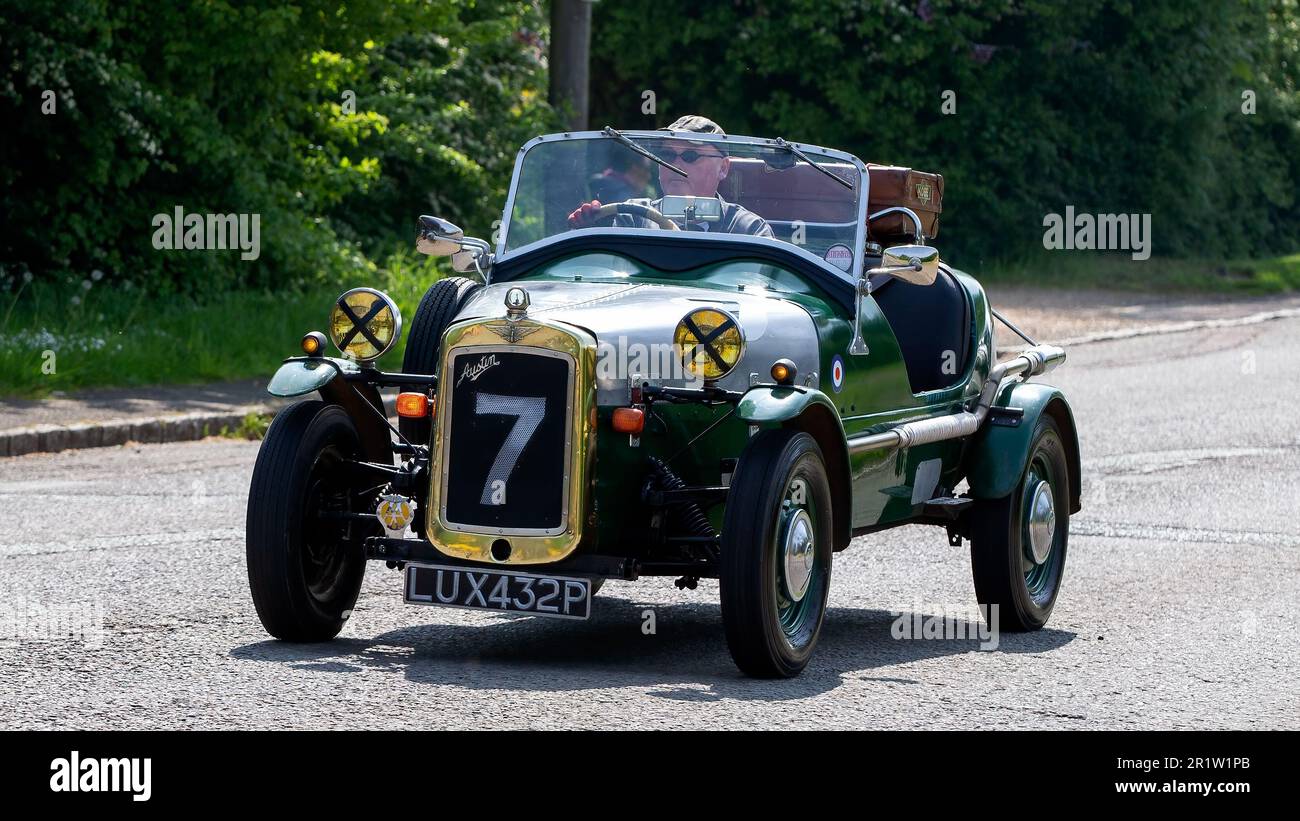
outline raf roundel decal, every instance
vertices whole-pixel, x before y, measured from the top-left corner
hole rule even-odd
[[[834,392],[838,393],[842,389],[844,378],[844,363],[840,355],[835,355],[832,361],[831,373]]]

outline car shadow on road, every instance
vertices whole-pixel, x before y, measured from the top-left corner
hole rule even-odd
[[[1050,629],[1028,634],[1003,633],[995,650],[981,651],[975,625],[956,622],[970,639],[894,639],[890,630],[899,614],[875,609],[830,608],[813,661],[799,678],[780,681],[759,681],[741,675],[727,651],[719,606],[715,603],[652,605],[604,595],[591,621],[578,622],[532,617],[508,618],[477,625],[430,623],[393,630],[370,638],[343,638],[323,644],[291,644],[268,640],[233,648],[231,655],[239,660],[282,663],[295,669],[331,673],[378,669],[403,673],[410,682],[495,690],[562,691],[618,687],[646,687],[654,697],[702,703],[727,699],[774,701],[804,698],[835,690],[846,679],[920,685],[905,675],[890,675],[890,668],[927,659],[978,652],[1029,654],[1052,651],[1072,641],[1075,633]],[[654,611],[654,634],[643,633],[648,611]]]

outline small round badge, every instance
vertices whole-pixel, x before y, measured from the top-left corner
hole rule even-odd
[[[831,264],[843,271],[849,271],[852,265],[853,259],[853,253],[852,249],[845,245],[841,244],[831,245],[824,255],[824,259]]]
[[[831,369],[832,383],[834,392],[839,393],[842,389],[844,378],[844,363],[841,357],[837,355],[833,357]]]

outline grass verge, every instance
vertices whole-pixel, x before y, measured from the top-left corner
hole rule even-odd
[[[394,296],[408,324],[421,295],[444,273],[436,261],[409,253],[393,254],[382,268],[358,274],[354,281],[287,292],[236,291],[201,300],[157,296],[142,288],[85,281],[73,284],[30,283],[0,295],[0,396],[33,397],[100,386],[124,387],[157,384],[194,384],[270,376],[283,358],[299,354],[299,340],[309,330],[324,330],[333,299],[345,289],[362,285],[379,288]],[[404,340],[381,361],[396,370],[402,355]]]
[[[235,428],[223,426],[217,435],[226,438],[259,441],[265,438],[266,432],[273,418],[273,414],[248,413]]]
[[[71,284],[34,283],[0,295],[0,396],[34,397],[91,387],[202,383],[270,376],[283,358],[297,354],[299,340],[308,330],[323,330],[333,297],[346,288],[365,285],[385,290],[396,299],[408,324],[426,287],[446,273],[446,260],[433,260],[408,251],[397,251],[375,270],[359,272],[354,281],[279,293],[246,291],[232,292],[201,301],[159,297],[144,289],[86,282]],[[1093,288],[1169,292],[1203,292],[1254,295],[1300,290],[1300,254],[1260,260],[1220,262],[1155,258],[1138,262],[1123,254],[1047,252],[1008,264],[955,262],[984,281],[1045,288]],[[386,368],[398,368],[405,339],[381,361]]]
[[[1300,289],[1300,253],[1266,259],[1221,261],[1165,258],[1134,260],[1127,254],[1092,252],[1043,252],[1030,257],[1009,262],[973,265],[964,269],[988,282],[1048,288],[1090,288],[1159,292],[1265,295]]]

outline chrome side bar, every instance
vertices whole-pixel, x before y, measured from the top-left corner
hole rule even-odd
[[[847,443],[850,456],[870,451],[895,447],[902,448],[969,436],[977,432],[983,423],[1003,383],[1008,379],[1019,376],[1025,379],[1049,372],[1066,360],[1066,353],[1061,347],[1046,345],[1036,345],[1024,351],[1014,358],[992,367],[973,411],[965,410],[952,414],[904,423],[881,433],[850,437]]]

